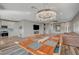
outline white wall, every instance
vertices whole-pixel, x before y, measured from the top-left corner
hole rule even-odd
[[[54,24],[56,23],[52,23],[46,24],[46,33],[53,34],[58,34],[67,32],[71,32],[71,22],[62,22],[64,23],[60,23],[60,27],[61,25],[60,29],[61,27],[60,32],[56,32]]]
[[[24,31],[24,37],[28,36],[32,34],[34,34],[33,25],[36,24],[40,26],[39,31],[39,33],[43,33],[42,30],[42,24],[31,22],[25,22],[23,23],[24,27],[23,25]]]
[[[44,32],[44,25],[42,23],[38,23],[29,21],[21,21],[19,22],[8,22],[7,24],[11,29],[12,27],[13,31],[9,31],[9,36],[13,36],[26,37],[30,35],[34,34],[33,25],[35,24],[40,25],[39,32],[41,34],[45,33]],[[61,31],[60,32],[56,32],[54,28],[54,23],[50,23],[46,24],[46,28],[45,32],[48,34],[54,34],[67,32],[71,32],[71,22],[64,22],[66,23],[61,23]],[[74,20],[73,23],[73,31],[75,32],[79,32],[79,20]],[[22,26],[22,29],[18,28],[21,26]],[[6,23],[5,22],[5,24],[6,24]]]
[[[71,32],[71,22],[64,22],[66,23],[61,23],[61,33],[70,32]]]
[[[14,31],[13,36],[20,36],[18,37],[22,36],[21,33],[22,35],[22,30],[18,28],[21,26],[22,26],[22,22],[16,22],[14,25]]]
[[[7,21],[0,21],[0,28],[1,26],[1,25],[5,25],[8,26],[9,29],[13,29],[11,30],[7,30],[9,34],[9,37],[13,36],[26,37],[30,35],[34,34],[33,25],[35,24],[39,25],[39,33],[42,34],[43,34],[43,24],[42,23],[38,23],[29,21],[21,21],[17,22]],[[22,26],[22,29],[19,28]]]
[[[33,25],[36,24],[40,26],[39,31],[40,34],[44,33],[43,32],[43,24],[39,23],[32,22],[28,21],[22,21],[17,23],[16,24],[15,35],[18,36],[22,37],[26,37],[31,35],[34,34]],[[22,29],[19,29],[20,26],[22,26]]]
[[[75,17],[72,21],[72,25],[73,29],[72,27],[73,31],[74,32],[75,32],[79,34],[79,12],[77,16],[75,16]]]

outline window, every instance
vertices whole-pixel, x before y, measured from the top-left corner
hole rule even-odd
[[[56,25],[56,31],[59,32],[60,32],[60,28],[61,30],[60,25]]]

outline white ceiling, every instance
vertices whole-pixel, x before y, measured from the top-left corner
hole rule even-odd
[[[69,21],[73,19],[74,16],[78,13],[79,9],[79,4],[77,3],[48,3],[50,4],[46,3],[0,3],[0,17],[4,19],[12,20],[16,21],[25,20],[33,21],[37,22],[35,14],[38,13],[36,12],[42,9],[47,9],[47,8],[55,10],[57,13],[57,20],[61,22]]]

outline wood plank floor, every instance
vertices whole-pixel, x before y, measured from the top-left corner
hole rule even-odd
[[[79,55],[79,48],[77,47],[75,47],[67,45],[63,45],[62,47],[61,54],[64,55]]]
[[[19,45],[14,43],[17,42],[18,42],[24,39],[17,37],[12,37],[10,38],[6,37],[4,38],[0,38],[0,55],[28,55],[29,53],[25,51],[25,50],[18,46]]]
[[[18,44],[13,43],[16,42],[23,40],[22,39],[16,38],[8,38],[2,39],[3,38],[0,39],[2,42],[3,40],[5,44],[1,45],[0,43],[0,55],[32,55],[20,47],[19,48]],[[73,47],[74,46],[63,45],[62,48],[61,54],[64,55],[79,55],[79,48]]]
[[[15,46],[11,46],[4,49],[0,50],[0,55],[28,55],[29,53],[25,51],[25,50],[21,48],[17,45],[13,45]]]

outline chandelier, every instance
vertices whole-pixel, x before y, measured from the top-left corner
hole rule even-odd
[[[57,19],[56,18],[56,12],[50,9],[45,9],[38,11],[36,15],[37,19],[40,21],[49,21]]]

